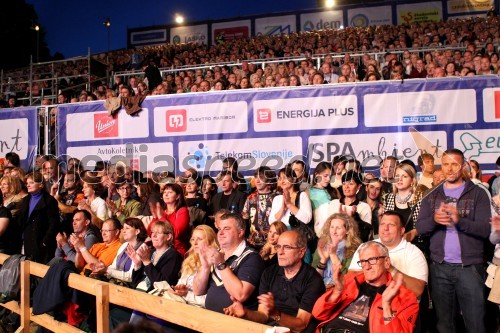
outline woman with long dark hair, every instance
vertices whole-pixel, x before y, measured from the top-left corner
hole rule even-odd
[[[163,194],[163,201],[165,205],[165,209],[164,210],[158,202],[155,206],[150,206],[153,218],[152,222],[148,227],[148,234],[151,234],[151,227],[157,220],[167,221],[171,224],[174,230],[174,248],[183,256],[189,248],[190,228],[190,218],[188,209],[185,202],[183,190],[181,186],[177,184],[167,184],[164,189]]]

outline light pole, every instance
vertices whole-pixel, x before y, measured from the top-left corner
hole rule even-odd
[[[111,25],[110,18],[108,17],[104,17],[103,20],[103,25],[107,27],[107,52],[111,51],[110,50],[110,29]]]
[[[39,60],[39,43],[40,27],[39,25],[35,25],[30,28],[36,31],[36,61],[38,64]]]

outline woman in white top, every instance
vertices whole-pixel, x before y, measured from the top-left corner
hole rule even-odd
[[[328,216],[337,213],[345,213],[355,219],[358,224],[361,239],[364,243],[372,238],[372,229],[371,225],[372,213],[370,206],[366,203],[358,200],[356,195],[362,185],[361,175],[353,170],[349,170],[342,177],[342,185],[343,195],[341,199],[333,199],[328,206]]]
[[[277,195],[273,200],[271,212],[269,216],[269,222],[270,224],[276,221],[281,221],[290,229],[289,219],[292,214],[300,221],[305,224],[310,223],[312,218],[312,209],[311,202],[306,192],[299,192],[300,186],[300,182],[296,176],[290,165],[287,166],[279,171],[279,177],[278,181],[283,193],[282,195]]]
[[[85,199],[79,202],[78,209],[87,210],[92,216],[92,223],[100,229],[102,228],[103,221],[107,220],[108,214],[106,203],[103,199],[99,197],[102,187],[100,178],[87,176],[82,179],[83,188],[82,189]]]

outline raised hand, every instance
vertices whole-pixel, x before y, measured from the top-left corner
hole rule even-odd
[[[390,304],[394,298],[399,292],[399,288],[400,288],[403,282],[403,275],[401,274],[397,274],[394,278],[389,284],[386,288],[382,295],[382,304],[390,305]]]

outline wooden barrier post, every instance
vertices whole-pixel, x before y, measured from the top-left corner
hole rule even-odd
[[[21,285],[20,308],[20,314],[21,320],[20,325],[19,332],[30,333],[30,314],[31,310],[30,305],[30,261],[23,261],[20,263],[21,267],[21,272],[20,279]]]
[[[109,333],[109,285],[104,283],[95,285],[96,305],[96,315],[97,333]]]

